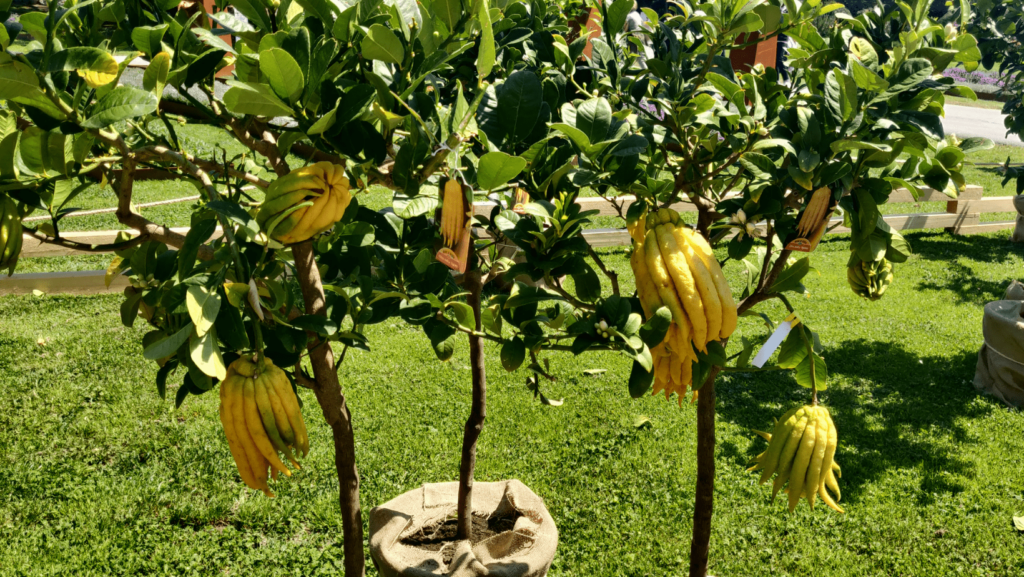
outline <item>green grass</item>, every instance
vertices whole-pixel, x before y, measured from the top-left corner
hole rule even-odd
[[[951,96],[945,96],[946,104],[950,104],[962,106],[1000,110],[1003,108],[1003,102],[988,100],[984,100],[980,98],[976,100],[971,100],[966,98]]]
[[[963,237],[931,232],[907,235],[918,254],[896,268],[896,280],[883,299],[873,304],[855,297],[845,285],[848,238],[834,236],[811,256],[818,273],[806,279],[811,298],[795,300],[805,322],[821,333],[830,373],[829,389],[821,394],[839,429],[844,515],[803,505],[791,516],[743,466],[766,446],[749,429],[766,429],[774,418],[810,396],[783,373],[732,374],[719,381],[717,479],[711,573],[732,576],[791,575],[1018,575],[1024,572],[1024,535],[1014,531],[1010,518],[1024,514],[1024,416],[977,392],[971,384],[981,337],[982,304],[997,298],[1024,266],[1024,251],[1003,233]],[[0,573],[7,575],[340,575],[340,522],[329,431],[308,391],[301,391],[313,450],[296,477],[273,484],[278,497],[271,501],[241,485],[218,424],[216,394],[189,398],[179,411],[155,394],[155,365],[141,358],[142,325],[130,330],[119,325],[117,297],[0,297],[0,489]],[[565,399],[563,407],[542,406],[524,387],[525,372],[503,372],[495,347],[488,347],[489,416],[480,443],[478,480],[521,479],[545,499],[561,532],[552,576],[674,576],[686,572],[695,478],[695,408],[651,397],[631,401],[626,392],[629,361],[611,353],[552,357],[556,382],[543,385],[546,396]],[[369,330],[373,352],[351,354],[340,373],[354,416],[364,511],[420,484],[455,479],[463,424],[469,410],[470,374],[464,342],[450,363],[437,362],[421,332],[392,320]],[[768,330],[755,318],[743,318],[739,336],[763,336]],[[616,271],[628,272],[624,250],[603,252]],[[650,418],[652,426],[638,430],[631,424],[640,414]],[[776,321],[785,315],[778,305],[763,308]],[[732,265],[725,271],[737,287],[739,266]],[[608,369],[598,377],[583,376],[591,368]],[[632,291],[628,273],[622,290]]]

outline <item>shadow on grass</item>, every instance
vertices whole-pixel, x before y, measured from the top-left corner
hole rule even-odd
[[[929,232],[906,235],[915,252],[921,259],[929,261],[940,261],[947,265],[949,273],[945,278],[934,278],[919,282],[916,288],[923,291],[942,291],[951,293],[961,303],[971,303],[982,305],[1002,298],[1014,271],[1008,263],[1005,279],[992,281],[979,278],[970,264],[959,260],[959,256],[969,257],[971,262],[997,264],[1006,261],[1010,255],[1024,256],[1024,245],[1010,242],[1008,238],[966,235],[961,236],[948,233]]]
[[[992,404],[972,402],[980,395],[971,384],[976,362],[976,353],[966,352],[952,356],[918,356],[895,342],[874,342],[861,339],[845,342],[826,351],[830,377],[841,377],[844,382],[820,394],[821,401],[829,407],[838,429],[840,442],[836,458],[843,470],[842,486],[844,501],[856,502],[864,486],[896,469],[915,471],[921,478],[914,496],[921,505],[933,503],[935,493],[957,493],[965,489],[962,481],[975,475],[970,462],[962,458],[973,442],[961,424],[962,419],[976,419],[992,412]],[[779,416],[776,406],[780,402],[788,409],[807,400],[809,391],[782,386],[780,375],[743,379],[739,397],[720,405],[720,417],[747,428],[763,430]],[[765,448],[759,441],[747,454],[726,448],[721,454],[741,465]]]

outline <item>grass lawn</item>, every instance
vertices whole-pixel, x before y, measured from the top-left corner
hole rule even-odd
[[[839,429],[844,516],[821,506],[790,514],[743,466],[766,445],[749,430],[769,428],[773,418],[810,397],[785,373],[732,374],[719,380],[717,486],[710,572],[718,576],[1017,575],[1024,573],[1024,534],[1014,531],[1011,519],[1024,513],[1024,415],[976,392],[971,383],[981,336],[982,307],[1024,270],[1024,249],[1008,242],[1008,232],[965,237],[927,231],[907,235],[917,254],[896,269],[896,280],[883,299],[873,304],[853,296],[844,281],[849,239],[832,236],[811,257],[819,273],[808,276],[809,298],[796,301],[802,316],[822,337],[830,374],[829,390],[821,394]],[[120,326],[117,297],[0,297],[0,436],[0,574],[11,575],[339,575],[341,570],[340,521],[329,431],[308,391],[301,391],[313,449],[301,472],[274,485],[274,501],[243,488],[218,423],[216,394],[189,398],[179,411],[156,395],[154,364],[141,359],[142,328]],[[487,423],[480,442],[479,480],[519,478],[545,498],[561,533],[552,576],[674,576],[686,572],[695,478],[695,407],[651,397],[631,401],[625,388],[630,362],[614,354],[552,357],[557,382],[544,385],[544,394],[566,402],[557,408],[539,404],[525,388],[525,373],[506,374],[493,347],[487,349],[490,391]],[[340,374],[354,414],[364,511],[420,484],[455,479],[462,427],[469,410],[470,374],[465,342],[448,364],[436,361],[422,332],[392,320],[369,330],[373,352],[350,354]],[[743,318],[739,335],[764,335],[767,327],[752,318]],[[611,267],[627,273],[626,252],[603,251]],[[652,424],[638,430],[632,423],[643,414]],[[785,315],[780,307],[764,308],[777,321]],[[739,265],[725,271],[739,287]],[[592,378],[582,371],[597,368],[608,371]]]
[[[972,100],[965,98],[953,96],[945,96],[945,100],[947,104],[951,104],[979,108],[1001,110],[1003,107],[1003,102],[988,100],[976,99],[978,100]]]

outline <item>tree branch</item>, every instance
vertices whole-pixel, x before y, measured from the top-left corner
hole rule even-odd
[[[608,269],[594,249],[588,244],[588,253],[598,266],[601,271],[607,276],[610,281],[614,295],[619,297],[620,291],[617,273]]]

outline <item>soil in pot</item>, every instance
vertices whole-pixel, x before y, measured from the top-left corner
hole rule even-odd
[[[443,520],[422,528],[415,533],[401,540],[402,544],[429,551],[441,551],[443,563],[450,565],[454,557],[457,529],[457,519],[452,518]],[[509,512],[496,516],[472,515],[473,530],[470,542],[474,545],[502,533],[513,531],[517,519],[523,515],[517,511],[513,509]]]

